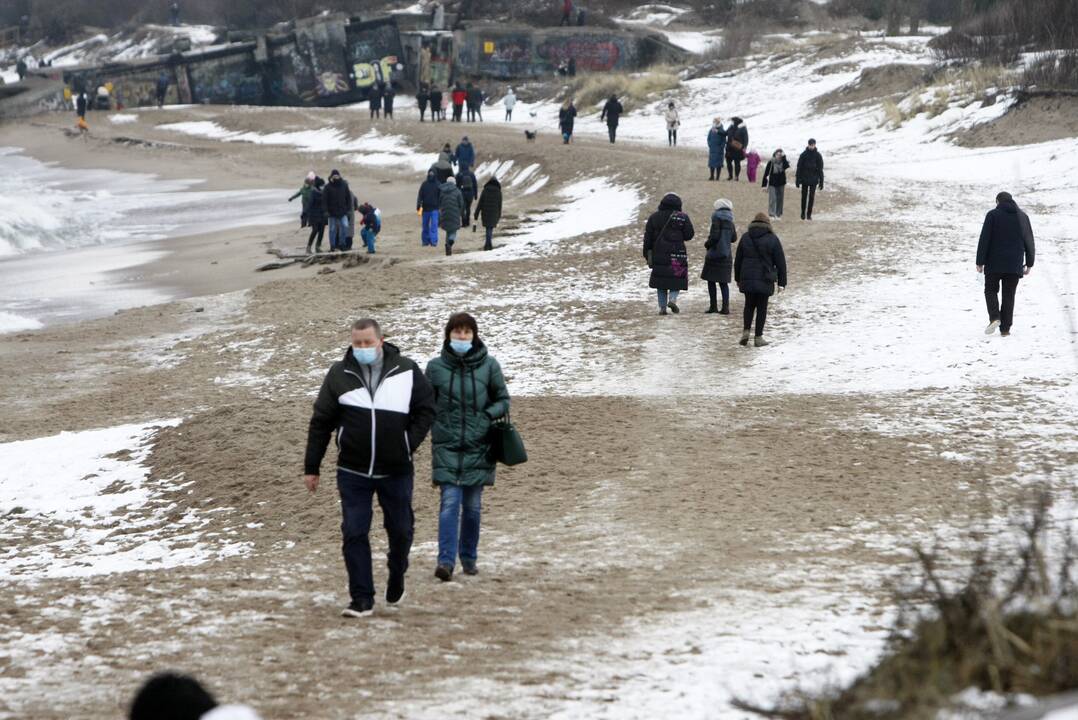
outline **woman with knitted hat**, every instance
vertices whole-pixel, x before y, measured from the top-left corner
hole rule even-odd
[[[733,263],[732,245],[737,242],[737,233],[734,221],[732,201],[721,197],[715,202],[708,239],[705,243],[706,255],[700,279],[707,280],[710,304],[705,313],[729,315],[729,286]],[[721,310],[718,306],[717,286],[721,291],[722,301]]]

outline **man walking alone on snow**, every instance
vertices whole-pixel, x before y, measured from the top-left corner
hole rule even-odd
[[[1016,291],[1019,280],[1029,273],[1034,263],[1035,255],[1034,237],[1028,215],[1019,209],[1012,196],[1006,192],[1000,192],[996,198],[997,206],[986,215],[979,240],[976,257],[977,272],[985,274],[985,296],[990,322],[984,334],[993,334],[998,326],[1001,336],[1009,336],[1013,318],[1013,310]],[[1002,283],[1002,308],[1000,304],[999,290]]]
[[[817,187],[822,191],[824,186],[824,162],[822,156],[818,150],[814,139],[809,139],[807,147],[800,155],[797,163],[795,177],[795,186],[801,189],[801,220],[811,220]]]
[[[318,393],[310,423],[304,464],[306,488],[313,493],[319,485],[320,465],[331,436],[335,435],[338,449],[337,486],[341,498],[343,546],[351,603],[342,613],[345,617],[365,617],[374,611],[374,587],[369,535],[375,493],[382,508],[389,546],[387,557],[389,573],[385,596],[388,605],[396,605],[404,598],[404,580],[414,533],[412,498],[414,478],[412,455],[428,434],[435,413],[432,387],[415,362],[401,355],[398,348],[384,341],[379,323],[370,318],[358,320],[351,328],[351,344],[342,359],[331,366]]]

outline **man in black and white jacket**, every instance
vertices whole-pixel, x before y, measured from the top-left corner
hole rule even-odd
[[[305,484],[312,494],[318,488],[321,462],[332,435],[338,447],[337,484],[341,499],[343,550],[352,603],[341,613],[347,617],[362,617],[373,613],[374,591],[369,535],[375,493],[383,512],[389,544],[388,560],[389,576],[385,597],[388,604],[397,605],[404,597],[404,580],[414,533],[412,498],[414,479],[413,454],[429,432],[435,413],[433,390],[415,362],[401,355],[398,348],[384,341],[379,323],[372,319],[359,319],[351,328],[351,344],[342,360],[330,367],[317,397],[309,427],[305,461]]]

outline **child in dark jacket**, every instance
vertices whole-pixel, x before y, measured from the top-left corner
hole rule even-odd
[[[380,210],[374,207],[370,203],[366,202],[359,206],[358,211],[361,215],[361,236],[367,249],[367,254],[375,254],[375,239],[381,229],[381,217]]]

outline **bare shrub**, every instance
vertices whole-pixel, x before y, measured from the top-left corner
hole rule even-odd
[[[748,55],[751,51],[753,37],[756,31],[753,22],[746,16],[737,16],[724,28],[721,42],[715,52],[715,58],[722,60],[730,59]]]
[[[954,695],[970,687],[1001,693],[1026,693],[1041,696],[1078,688],[1078,617],[1075,606],[1075,543],[1069,527],[1050,538],[1048,524],[1048,495],[1038,497],[1017,547],[1001,553],[993,550],[986,539],[981,541],[971,561],[945,562],[940,552],[915,547],[921,582],[897,595],[899,611],[885,654],[875,667],[848,687],[820,696],[800,695],[786,699],[782,707],[763,708],[739,701],[736,706],[766,716],[802,720],[839,717],[854,720],[936,717]],[[1058,541],[1058,552],[1047,554],[1049,540]],[[970,568],[953,580],[956,567]]]
[[[1043,53],[1027,66],[1021,76],[1021,85],[1026,91],[1035,90],[1044,92],[1059,91],[1074,92],[1078,91],[1078,49],[1072,51]]]
[[[580,109],[591,108],[605,100],[612,94],[617,96],[627,111],[644,104],[650,98],[658,94],[673,91],[680,87],[680,80],[671,68],[663,66],[657,66],[647,71],[639,73],[600,73],[579,75],[568,85],[568,91]]]

